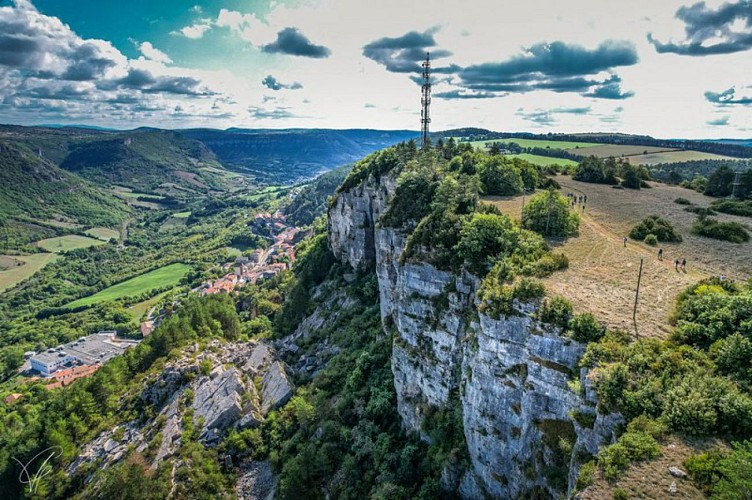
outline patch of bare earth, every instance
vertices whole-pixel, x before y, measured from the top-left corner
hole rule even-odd
[[[202,182],[197,179],[197,174],[183,171],[175,171],[175,174],[180,178],[191,184],[201,188],[206,188],[207,186]]]
[[[570,192],[589,196],[584,211],[580,204],[575,208],[582,218],[578,235],[564,240],[548,240],[553,249],[567,255],[571,264],[566,271],[558,272],[543,280],[549,293],[560,295],[571,301],[578,312],[589,311],[610,327],[634,332],[633,311],[640,259],[643,258],[643,271],[636,317],[638,335],[664,337],[670,330],[668,319],[678,294],[690,285],[710,275],[725,275],[732,279],[747,280],[752,274],[752,242],[736,244],[695,236],[690,233],[690,228],[697,216],[683,210],[685,206],[674,203],[674,199],[682,197],[699,206],[708,206],[713,199],[686,189],[654,183],[652,189],[631,190],[574,181],[569,176],[559,176],[555,179],[561,184],[563,193]],[[629,239],[625,248],[622,240],[639,221],[653,213],[667,219],[683,237],[683,243],[659,244],[664,250],[663,262],[657,259],[657,248]],[[495,204],[504,212],[519,218],[523,197],[489,197],[483,199]],[[750,219],[718,213],[719,220],[733,220],[750,226]],[[675,270],[673,260],[687,258],[687,272]]]
[[[675,498],[680,499],[702,499],[706,498],[702,491],[695,486],[689,478],[678,478],[671,475],[668,467],[677,467],[686,472],[682,464],[690,456],[704,452],[713,447],[724,445],[718,440],[690,441],[673,436],[666,439],[661,448],[661,456],[653,460],[635,463],[631,465],[620,479],[614,482],[610,482],[603,477],[601,472],[597,473],[593,484],[578,495],[581,500],[600,500],[613,498],[613,492],[618,489],[624,490],[630,498],[651,499]],[[676,487],[676,494],[669,493],[669,488],[673,482]]]

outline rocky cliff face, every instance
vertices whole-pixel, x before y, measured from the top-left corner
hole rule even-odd
[[[408,237],[395,228],[380,227],[379,220],[396,188],[395,178],[387,176],[377,179],[371,177],[353,189],[339,194],[329,211],[329,243],[336,257],[356,268],[375,268],[379,281],[383,327],[395,334],[391,365],[403,427],[418,433],[428,412],[461,404],[467,451],[471,466],[465,471],[445,471],[444,487],[459,491],[464,498],[515,497],[535,491],[555,496],[572,490],[579,466],[603,444],[613,440],[613,429],[620,421],[619,415],[598,415],[593,391],[585,371],[577,372],[577,362],[584,352],[584,346],[560,335],[559,331],[534,319],[535,305],[516,304],[519,315],[494,319],[476,312],[477,279],[466,273],[457,276],[421,262],[399,262]]]

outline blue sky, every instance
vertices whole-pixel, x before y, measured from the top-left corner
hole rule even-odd
[[[681,0],[594,0],[502,2],[486,0],[426,4],[415,0],[304,0],[267,2],[243,0],[182,1],[174,0],[0,0],[0,121],[18,123],[86,123],[105,126],[216,127],[319,127],[418,128],[419,120],[418,62],[428,50],[434,59],[433,129],[473,126],[502,130],[545,132],[618,131],[668,137],[751,137],[752,125],[752,5],[749,0],[696,2]]]

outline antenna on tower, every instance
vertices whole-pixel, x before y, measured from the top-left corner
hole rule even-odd
[[[430,70],[430,55],[427,51],[425,60],[422,64],[423,72],[422,98],[421,101],[422,106],[421,115],[421,145],[424,150],[430,146],[429,137],[430,111],[431,93]]]

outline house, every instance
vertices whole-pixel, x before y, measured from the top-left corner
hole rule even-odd
[[[6,405],[10,405],[15,403],[23,397],[23,394],[17,393],[12,393],[4,398],[4,401]]]
[[[53,372],[75,360],[75,356],[65,352],[61,346],[55,349],[51,348],[44,352],[38,354],[31,358],[31,367],[46,377],[51,375]]]
[[[94,364],[92,365],[87,365],[79,366],[57,371],[52,377],[63,386],[68,385],[77,379],[87,377],[97,371],[101,365],[97,364]]]
[[[140,326],[140,330],[143,338],[151,334],[152,333],[155,327],[153,321],[149,320],[149,321],[142,322]]]
[[[83,337],[77,340],[37,354],[31,358],[31,367],[45,377],[49,377],[54,373],[66,367],[70,367],[75,363],[81,365],[91,365],[100,364],[120,354],[130,346],[138,343],[138,341],[130,341],[116,338],[116,331],[105,331]]]

